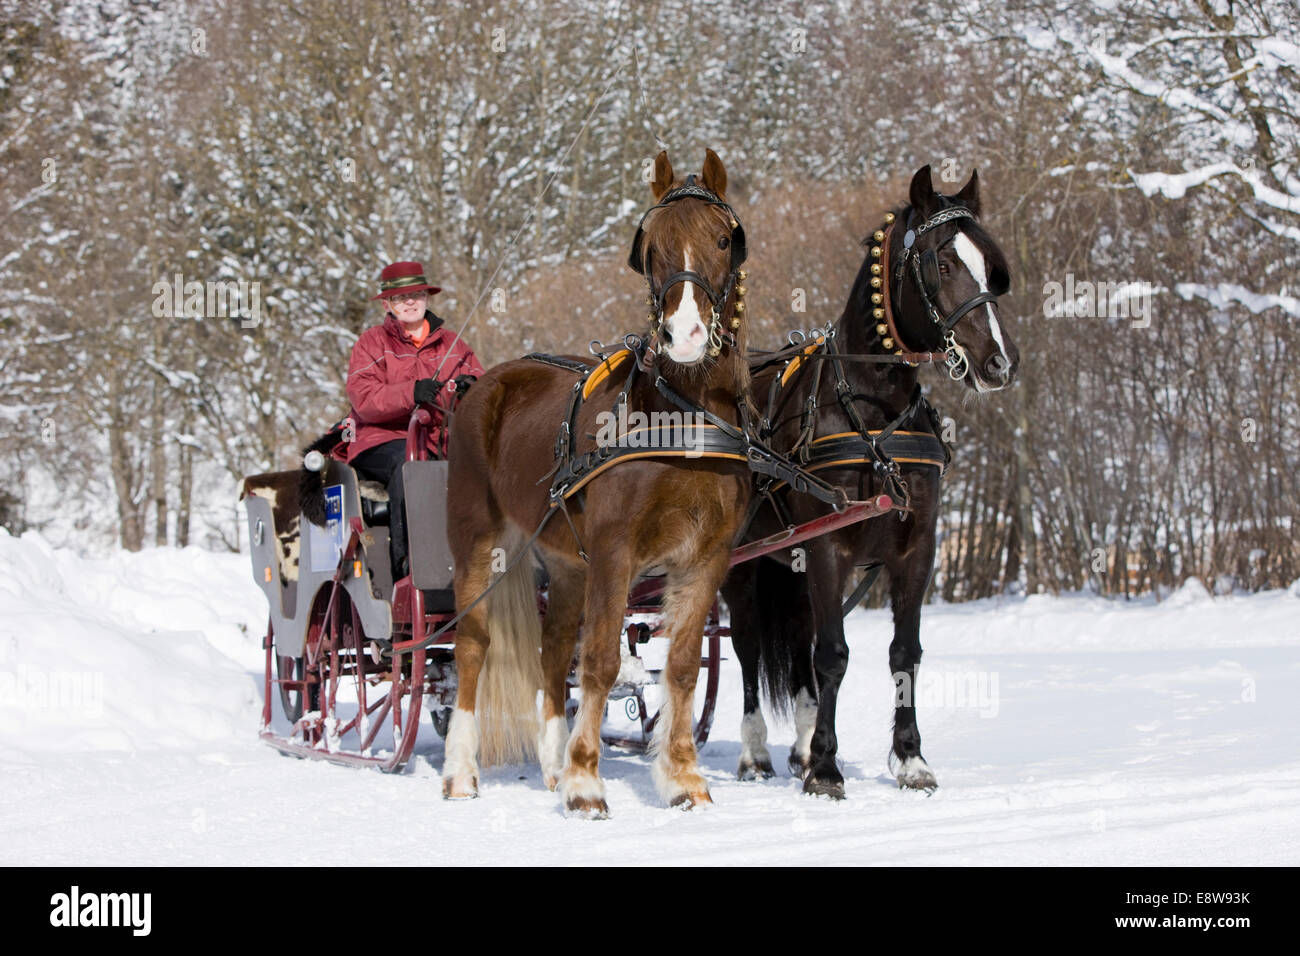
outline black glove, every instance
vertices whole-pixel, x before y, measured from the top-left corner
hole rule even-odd
[[[477,381],[477,376],[468,374],[463,374],[454,379],[457,397],[462,397],[472,384]]]
[[[446,384],[433,378],[426,378],[415,381],[413,394],[415,405],[433,403]]]

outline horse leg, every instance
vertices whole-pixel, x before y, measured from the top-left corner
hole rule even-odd
[[[544,781],[549,790],[556,790],[562,772],[569,732],[566,715],[567,685],[581,618],[585,575],[581,567],[576,569],[563,565],[557,560],[552,561],[547,611],[544,623],[542,648],[543,684],[542,726],[538,749]]]
[[[743,780],[772,777],[775,773],[766,744],[767,729],[762,715],[759,698],[759,662],[762,644],[760,629],[768,625],[762,614],[755,613],[757,597],[754,563],[742,565],[735,569],[724,590],[730,613],[732,647],[740,664],[743,688],[743,713],[741,725],[741,751],[737,772],[738,779]]]
[[[668,624],[670,647],[663,676],[664,698],[651,747],[654,758],[652,773],[662,798],[672,806],[693,806],[712,803],[707,785],[699,771],[693,732],[694,695],[701,664],[703,631],[718,588],[726,575],[729,555],[725,552],[704,567],[697,565],[671,571],[664,601],[664,616]]]
[[[845,793],[843,777],[836,764],[838,744],[835,728],[837,697],[849,658],[849,649],[844,634],[841,614],[842,584],[839,562],[829,542],[816,542],[809,549],[809,587],[816,629],[816,645],[812,656],[817,685],[817,708],[809,755],[811,765],[804,782],[804,793],[844,799]]]
[[[795,649],[791,663],[791,684],[793,692],[793,708],[796,736],[788,758],[788,766],[791,773],[805,779],[812,767],[811,747],[818,714],[818,700],[813,669],[812,646],[815,632],[811,612],[806,610],[802,616],[786,623]]]
[[[921,789],[931,791],[937,787],[937,780],[921,754],[921,742],[916,717],[915,698],[919,665],[922,654],[919,634],[921,607],[933,564],[933,534],[928,546],[905,552],[907,559],[891,570],[891,606],[894,618],[894,635],[889,648],[889,664],[895,687],[892,757],[898,761],[897,780],[901,788]]]
[[[815,641],[815,624],[805,576],[787,572],[790,579],[777,591],[786,598],[783,613],[772,618],[769,627],[778,629],[783,646],[783,664],[789,672],[787,694],[792,705],[796,734],[787,760],[790,773],[802,779],[807,777],[812,765],[811,748],[818,710],[818,701],[813,665],[813,649]]]
[[[479,728],[475,710],[479,676],[486,657],[489,638],[486,602],[480,602],[457,624],[455,650],[458,684],[456,705],[450,720],[446,741],[443,774],[443,796],[449,799],[473,798],[478,795],[478,770]],[[486,591],[492,581],[491,567],[494,537],[485,534],[474,541],[470,560],[456,563],[454,591],[466,603]]]
[[[601,819],[609,817],[605,786],[599,775],[599,760],[601,748],[601,727],[608,697],[620,669],[622,628],[631,575],[625,555],[593,552],[584,590],[584,615],[579,680],[582,695],[573,730],[569,737],[566,760],[560,779],[559,789],[567,811]]]

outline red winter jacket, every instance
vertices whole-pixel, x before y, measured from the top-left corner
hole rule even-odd
[[[364,330],[353,348],[347,379],[347,393],[352,405],[350,417],[355,424],[355,437],[348,443],[347,460],[351,462],[364,451],[395,439],[405,439],[410,418],[415,406],[413,394],[414,384],[419,379],[436,377],[441,381],[450,383],[460,375],[482,376],[483,368],[469,346],[430,311],[425,312],[430,331],[418,349],[395,317],[388,313],[383,324]],[[442,416],[435,411],[434,427],[430,429],[429,449],[435,453],[444,441]],[[452,397],[450,391],[439,404],[450,405]]]

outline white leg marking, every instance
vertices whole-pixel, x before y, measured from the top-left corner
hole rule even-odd
[[[688,281],[681,283],[682,296],[677,308],[665,318],[664,325],[672,340],[672,344],[666,350],[669,357],[680,364],[692,364],[703,359],[708,343],[708,329],[695,301],[695,285]],[[688,249],[684,256],[683,271],[691,271],[691,261]]]
[[[477,719],[474,712],[456,708],[451,717],[446,742],[443,775],[444,785],[451,783],[464,790],[476,791],[478,774],[477,755],[479,740]]]
[[[650,748],[650,752],[653,757],[652,770],[652,778],[662,799],[670,805],[678,798],[685,794],[685,789],[670,776],[667,754],[668,733],[672,722],[672,699],[665,689],[664,699],[656,725]]]
[[[745,714],[742,719],[741,732],[742,750],[739,764],[742,768],[771,763],[770,755],[766,746],[767,730],[761,711],[757,709],[751,713]]]
[[[917,789],[932,789],[937,787],[937,781],[931,770],[923,759],[919,756],[908,758],[902,762],[897,775],[899,786]]]
[[[603,781],[600,777],[575,773],[567,764],[560,778],[558,790],[562,803],[567,807],[570,802],[577,800],[594,802],[606,800],[606,789]]]
[[[816,701],[807,690],[801,688],[794,701],[794,713],[796,729],[796,740],[792,749],[796,756],[806,765],[810,759],[811,742],[815,728],[818,708]]]
[[[545,781],[548,787],[555,787],[562,773],[569,734],[569,730],[565,718],[556,716],[547,720],[541,731],[538,748],[539,760]]]

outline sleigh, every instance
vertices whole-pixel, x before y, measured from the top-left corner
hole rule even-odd
[[[261,739],[284,754],[398,773],[411,760],[426,710],[435,731],[445,738],[456,696],[453,569],[446,537],[446,461],[427,459],[425,438],[432,419],[429,411],[418,407],[409,422],[404,480],[409,501],[423,504],[408,508],[410,575],[394,581],[388,551],[388,503],[381,487],[361,480],[350,466],[328,458],[316,465],[327,505],[324,526],[306,521],[297,508],[298,471],[249,476],[242,484],[253,574],[268,602]],[[602,734],[606,744],[639,752],[647,748],[659,716],[656,687],[665,651],[661,648],[663,580],[651,574],[637,581],[627,599],[623,663]],[[812,537],[891,510],[890,497],[882,495],[734,550],[732,564],[794,546]],[[702,636],[702,688],[695,699],[694,736],[698,747],[708,739],[717,700],[723,637],[731,635],[715,601]],[[544,578],[538,585],[539,614],[545,614],[547,592]],[[571,674],[569,715],[577,708]]]

